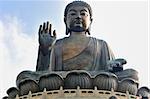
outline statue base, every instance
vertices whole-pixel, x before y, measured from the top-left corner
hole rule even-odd
[[[96,87],[93,89],[80,89],[80,87],[77,87],[77,89],[67,89],[63,90],[63,87],[60,87],[60,90],[58,90],[46,91],[46,87],[43,92],[33,93],[31,93],[31,90],[28,95],[20,96],[19,98],[18,94],[15,99],[136,99],[140,97],[133,95],[131,95],[129,94],[128,91],[126,93],[114,92],[113,88],[111,91],[103,90],[97,90],[97,87]]]

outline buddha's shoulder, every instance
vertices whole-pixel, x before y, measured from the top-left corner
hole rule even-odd
[[[89,37],[90,39],[96,42],[101,43],[106,43],[107,44],[105,40],[96,38],[94,37]]]
[[[63,41],[65,39],[63,38],[56,40],[56,44],[57,44]]]
[[[59,39],[57,39],[55,45],[56,46],[61,45],[67,37]]]

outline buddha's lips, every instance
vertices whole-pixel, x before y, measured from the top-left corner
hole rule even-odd
[[[77,19],[73,22],[76,24],[82,24],[83,21],[79,19]]]

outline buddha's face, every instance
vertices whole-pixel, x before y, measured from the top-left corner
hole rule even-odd
[[[67,28],[71,31],[78,32],[82,32],[87,30],[88,29],[90,25],[92,20],[91,20],[88,8],[87,8],[83,6],[73,5],[75,6],[70,7],[68,11],[67,15],[65,19],[65,24],[66,22]]]

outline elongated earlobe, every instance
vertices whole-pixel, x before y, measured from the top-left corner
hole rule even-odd
[[[89,36],[90,34],[90,27],[89,27],[86,32],[88,33]]]
[[[68,35],[69,33],[69,29],[67,27],[66,21],[66,17],[64,17],[64,22],[66,26],[66,33],[64,34]]]
[[[66,25],[66,35],[70,34],[69,33],[69,30]]]
[[[89,27],[86,32],[88,33],[89,36],[90,34],[91,28],[91,24],[93,20],[93,18],[91,18],[91,22]]]

